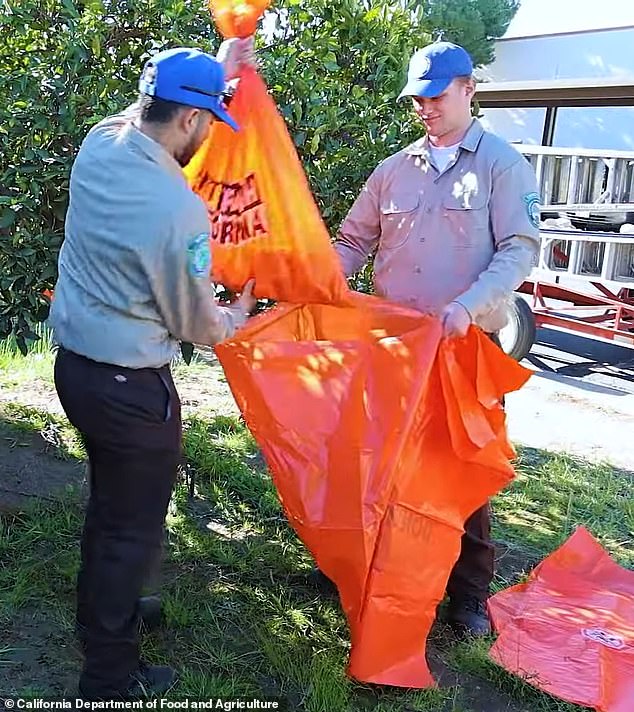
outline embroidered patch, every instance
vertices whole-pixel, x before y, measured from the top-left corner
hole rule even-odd
[[[539,227],[540,213],[540,197],[536,192],[525,194],[523,198],[525,204],[528,217],[533,227],[537,228]]]
[[[211,256],[209,240],[209,235],[206,233],[202,233],[189,241],[187,248],[188,258],[188,270],[191,276],[198,278],[208,276],[211,264]]]

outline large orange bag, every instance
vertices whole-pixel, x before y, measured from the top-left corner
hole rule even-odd
[[[634,708],[634,573],[618,566],[586,529],[580,526],[565,544],[536,567],[526,583],[512,587],[494,596],[489,603],[492,619],[499,636],[490,653],[492,660],[536,687],[569,702],[590,707],[602,712],[632,712]]]
[[[235,398],[266,459],[289,521],[323,570],[337,585],[353,639],[348,672],[360,681],[410,687],[426,687],[435,684],[425,661],[426,639],[458,552],[465,519],[514,476],[500,397],[521,386],[529,374],[474,328],[465,340],[442,342],[439,320],[378,299],[349,293],[286,129],[256,72],[245,71],[230,110],[243,129],[237,135],[218,123],[187,171],[193,186],[209,202],[213,228],[214,278],[238,290],[248,278],[255,277],[259,295],[288,303],[252,320],[233,338],[215,347]],[[265,0],[211,0],[216,20],[225,35],[245,36],[253,30]]]
[[[207,202],[211,223],[213,279],[234,291],[239,291],[249,279],[256,278],[255,296],[286,302],[343,302],[348,293],[346,280],[326,228],[322,221],[294,146],[284,122],[259,75],[253,68],[246,68],[242,74],[229,111],[241,129],[236,133],[223,122],[215,122],[205,143],[184,170],[191,187]],[[214,0],[211,4],[219,28],[226,37],[244,36],[253,32],[260,14],[269,3],[262,0],[247,2]]]
[[[352,647],[348,673],[364,682],[423,688],[435,684],[425,661],[426,639],[452,567],[458,556],[464,520],[514,477],[510,460],[514,453],[506,438],[501,396],[523,385],[529,373],[509,358],[475,327],[463,341],[442,341],[439,320],[376,298],[355,295],[349,307],[287,305],[252,320],[233,338],[215,347],[235,398],[266,459],[288,519],[315,558],[322,571],[336,583],[351,631]]]

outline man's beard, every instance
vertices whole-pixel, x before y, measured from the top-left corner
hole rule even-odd
[[[180,166],[183,168],[189,163],[200,147],[203,142],[199,140],[198,135],[193,135],[187,144],[175,157]]]

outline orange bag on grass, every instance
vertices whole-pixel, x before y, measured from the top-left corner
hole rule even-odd
[[[579,527],[567,542],[536,567],[526,583],[512,587],[495,595],[489,602],[490,613],[499,636],[490,653],[491,658],[510,672],[536,687],[569,702],[593,708],[600,712],[632,712],[634,708],[634,573],[617,565],[585,528]]]
[[[211,222],[212,254],[212,278],[233,291],[239,291],[249,279],[256,279],[255,296],[286,302],[304,303],[343,302],[348,294],[347,283],[327,230],[323,223],[295,149],[284,122],[258,73],[252,68],[246,68],[242,74],[229,110],[241,129],[236,133],[223,122],[215,122],[206,141],[184,171],[190,185],[207,203]],[[246,36],[254,31],[259,16],[268,3],[261,0],[246,2],[212,0],[213,15],[225,37]]]
[[[373,297],[354,295],[350,306],[284,306],[250,321],[234,338],[215,347],[238,405],[268,464],[287,517],[323,572],[336,583],[351,632],[350,675],[364,682],[423,688],[435,684],[425,661],[426,640],[452,568],[458,556],[464,520],[511,480],[513,451],[506,439],[501,396],[523,385],[529,374],[474,328],[467,339],[453,343],[442,340],[439,320]]]

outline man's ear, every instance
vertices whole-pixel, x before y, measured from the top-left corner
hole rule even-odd
[[[196,129],[198,125],[199,119],[201,112],[199,108],[187,107],[180,111],[178,119],[180,128],[187,133],[190,133]]]

